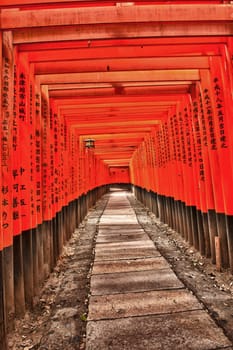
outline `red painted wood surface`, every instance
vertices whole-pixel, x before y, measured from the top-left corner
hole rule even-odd
[[[53,218],[62,207],[94,188],[108,183],[130,183],[163,196],[179,201],[204,213],[211,210],[233,216],[232,196],[231,192],[233,177],[232,147],[233,139],[231,120],[233,106],[232,99],[232,57],[233,53],[232,22],[233,5],[222,1],[144,1],[126,2],[70,1],[2,0],[0,7],[1,51],[1,104],[2,132],[1,149],[2,187],[0,248],[11,245],[13,236]],[[95,148],[85,148],[85,139],[94,139]]]

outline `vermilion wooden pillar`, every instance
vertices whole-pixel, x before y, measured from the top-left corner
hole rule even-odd
[[[2,160],[1,164],[2,192],[1,190],[2,198],[2,215],[1,228],[3,235],[3,243],[5,248],[3,252],[4,260],[5,290],[6,302],[6,311],[7,309],[6,317],[8,321],[8,326],[11,326],[15,311],[14,290],[14,278],[13,255],[13,235],[12,212],[12,156],[11,149],[12,151],[11,138],[12,124],[13,100],[13,70],[14,68],[13,55],[12,34],[9,30],[8,32],[3,32],[2,53],[2,70],[1,68],[2,86],[1,92],[2,94],[2,111],[1,115],[2,119],[1,128],[1,156]]]
[[[227,228],[226,222],[226,217],[233,215],[233,211],[231,191],[229,191],[233,181],[233,175],[232,150],[233,145],[231,125],[232,121],[232,110],[231,83],[228,77],[228,73],[226,70],[227,61],[223,51],[223,56],[210,58],[211,89],[212,89],[214,112],[214,119],[216,131],[216,138],[217,142],[222,184],[221,185],[223,193],[224,203],[224,212],[217,212],[217,222],[220,239],[221,261],[223,267],[229,267],[229,261],[232,272],[233,270],[233,253],[232,249],[233,245],[233,240],[232,236]]]
[[[6,339],[7,317],[6,299],[5,295],[6,291],[5,280],[6,280],[5,273],[5,269],[4,252],[3,247],[4,249],[3,232],[2,228],[1,226],[0,235],[0,342],[2,345],[3,350],[6,350],[7,346],[6,345]],[[2,68],[3,60],[2,58],[3,48],[2,34],[0,31],[0,72],[2,72]],[[2,112],[1,108],[2,104],[2,79],[0,79],[0,92],[1,90],[0,99],[0,115],[2,118]],[[1,211],[2,209],[2,202],[0,205]],[[1,179],[0,181],[0,185],[2,186]],[[2,154],[2,150],[1,149],[0,154]],[[2,200],[2,193],[1,195],[1,202]]]
[[[208,71],[201,71],[202,86],[202,97],[204,108],[204,112],[206,123],[208,149],[208,153],[212,186],[215,203],[213,209],[209,209],[208,212],[212,246],[212,261],[215,262],[215,236],[219,236],[223,251],[228,251],[227,246],[227,235],[225,221],[222,215],[225,211],[224,204],[224,199],[223,184],[225,180],[223,173],[223,167],[220,166],[222,159],[220,143],[220,136],[217,113],[216,109],[215,98],[213,92],[213,81],[212,74]],[[228,254],[224,254],[222,258],[223,267],[229,264]],[[222,185],[219,187],[219,180]],[[230,173],[231,169],[229,169]]]
[[[231,161],[231,169],[232,167],[232,158],[233,150],[232,146],[233,138],[233,133],[231,125],[231,118],[233,110],[232,95],[232,88],[233,86],[232,71],[233,73],[231,55],[232,51],[232,47],[233,43],[231,36],[228,40],[228,45],[224,45],[221,49],[223,59],[221,63],[220,69],[222,81],[224,88],[222,91],[224,96],[225,106],[225,111],[227,112],[226,119],[226,128],[228,140],[231,144],[229,148],[230,157]],[[233,274],[233,234],[232,236],[233,229],[233,215],[232,211],[227,208],[226,211],[226,219],[227,235],[228,243],[229,259],[230,269]],[[225,89],[225,85],[229,87],[228,89]]]
[[[205,176],[205,167],[203,155],[203,146],[204,148],[203,140],[203,136],[202,127],[199,116],[201,113],[201,109],[199,108],[199,104],[197,88],[193,89],[191,97],[192,101],[192,124],[194,140],[195,154],[193,161],[194,167],[194,176],[196,184],[197,200],[198,201],[197,208],[198,229],[199,237],[199,248],[201,253],[207,257],[210,257],[210,244],[208,224],[207,216],[206,199]]]

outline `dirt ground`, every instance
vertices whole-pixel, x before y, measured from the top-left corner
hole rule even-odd
[[[15,321],[15,330],[8,336],[9,350],[50,350],[64,350],[85,349],[85,332],[87,316],[89,293],[89,284],[91,269],[94,257],[94,246],[98,221],[107,203],[108,195],[106,195],[91,210],[81,225],[77,228],[72,237],[65,247],[56,267],[48,279],[42,287],[40,296],[35,299],[35,306],[33,312],[28,311],[23,319]],[[233,276],[227,271],[221,273],[217,272],[209,260],[204,258],[184,241],[181,236],[159,221],[129,193],[128,197],[137,214],[138,221],[158,247],[159,251],[167,260],[177,275],[182,281],[197,297],[203,304],[218,325],[223,328],[225,334],[233,343]]]

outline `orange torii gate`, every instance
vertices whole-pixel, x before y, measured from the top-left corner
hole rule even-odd
[[[0,338],[3,344],[7,326],[11,324],[11,315],[24,313],[26,303],[30,305],[39,285],[54,264],[63,244],[77,223],[84,217],[87,207],[106,190],[106,185],[114,182],[131,183],[137,196],[151,207],[161,219],[180,232],[188,242],[214,262],[221,252],[221,259],[216,261],[222,267],[229,267],[233,272],[233,208],[230,190],[232,186],[232,146],[233,138],[231,125],[232,105],[232,23],[233,5],[227,1],[150,1],[119,2],[107,1],[2,0],[0,6],[1,84],[1,224],[0,245],[1,251],[0,268],[2,275],[0,282]],[[84,147],[85,141],[95,139],[95,148]],[[220,250],[214,245],[220,242]]]

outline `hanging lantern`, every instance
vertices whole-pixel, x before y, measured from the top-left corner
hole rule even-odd
[[[92,149],[96,148],[95,147],[95,140],[93,139],[85,139],[84,142],[85,148]]]

